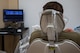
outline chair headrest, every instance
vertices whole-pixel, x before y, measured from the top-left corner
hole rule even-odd
[[[65,24],[63,18],[62,13],[59,12],[51,9],[47,9],[49,10],[42,11],[44,12],[42,13],[40,22],[41,30],[45,33],[46,33],[49,41],[56,41],[58,38],[57,34],[63,31],[63,30],[65,26]]]
[[[63,18],[62,13],[59,12],[55,10],[49,9],[44,11],[43,11],[41,15],[40,24],[41,30],[45,33],[47,33],[47,27],[49,26],[53,26],[56,31],[56,32],[60,32],[64,29],[65,25]]]

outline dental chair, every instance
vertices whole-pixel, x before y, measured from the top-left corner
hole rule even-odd
[[[61,15],[63,14],[59,12],[54,10],[49,9],[44,11],[43,11],[41,16],[40,25],[42,33],[41,31],[40,35],[41,33],[41,36],[37,36],[36,38],[32,36],[31,39],[32,39],[29,46],[27,50],[27,53],[80,53],[80,46],[78,44],[71,40],[65,39],[67,40],[60,41],[58,40],[59,36],[58,38],[59,35],[63,30],[65,26],[65,25],[64,21],[62,17],[64,17]]]

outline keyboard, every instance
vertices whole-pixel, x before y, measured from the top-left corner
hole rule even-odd
[[[8,34],[8,32],[1,32],[0,30],[0,34]]]
[[[1,28],[0,30],[0,34],[4,34],[2,35],[9,34],[15,34],[16,33],[16,29],[12,28]]]

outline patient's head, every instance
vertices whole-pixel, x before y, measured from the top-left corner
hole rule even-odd
[[[64,9],[63,11],[63,7],[60,3],[53,1],[47,3],[43,6],[43,10],[49,9],[53,9],[62,13],[63,13]]]

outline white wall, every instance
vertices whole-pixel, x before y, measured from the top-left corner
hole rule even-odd
[[[20,9],[24,9],[24,25],[25,27],[29,27],[30,32],[31,34],[32,28],[30,28],[34,25],[39,24],[40,20],[40,14],[42,11],[43,4],[44,6],[46,2],[47,3],[49,1],[55,1],[53,0],[19,0],[19,7]],[[80,5],[79,7],[80,3],[79,5],[80,0],[54,0],[57,1],[63,5],[64,9],[64,15],[69,18],[69,22],[67,23],[66,28],[70,27],[68,28],[74,28],[80,24]]]

